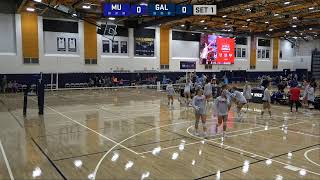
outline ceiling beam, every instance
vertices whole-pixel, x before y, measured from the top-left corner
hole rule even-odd
[[[287,31],[291,31],[292,32],[297,31],[306,30],[310,28],[314,28],[318,29],[319,28],[320,30],[320,24],[313,24],[309,25],[299,26],[295,28],[289,27],[282,28],[276,29],[271,32],[269,31],[265,31],[254,33],[254,34],[259,36],[260,35],[270,34],[273,33],[271,34],[279,33],[283,33]]]
[[[18,1],[17,8],[17,13],[21,13],[21,12],[28,1],[29,0],[21,0],[20,3]]]

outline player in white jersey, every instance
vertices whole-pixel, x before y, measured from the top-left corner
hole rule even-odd
[[[171,106],[173,106],[173,99],[174,101],[173,97],[175,93],[174,86],[173,88],[172,81],[170,81],[166,88],[168,99],[168,107],[171,103]]]
[[[208,103],[209,100],[212,96],[212,85],[209,79],[208,80],[207,78],[206,83],[204,87],[204,94]]]
[[[199,135],[198,130],[198,126],[200,118],[201,118],[202,123],[203,127],[204,137],[207,138],[207,133],[206,135],[207,130],[206,125],[206,99],[204,95],[203,96],[203,91],[202,89],[198,89],[196,92],[196,96],[194,97],[192,101],[192,105],[195,110],[195,120],[196,118],[195,127],[195,133],[197,136]]]
[[[231,103],[227,96],[227,90],[222,90],[221,95],[214,100],[213,110],[214,116],[215,114],[218,118],[218,122],[216,125],[216,133],[218,133],[218,128],[223,122],[223,136],[225,136],[225,132],[227,128],[227,121],[228,117],[229,107]]]
[[[263,104],[263,109],[261,113],[262,118],[263,117],[265,109],[267,109],[269,113],[271,119],[272,115],[271,114],[271,93],[269,89],[270,89],[270,83],[269,81],[266,85],[266,88],[264,89],[263,100],[262,98]]]
[[[238,91],[236,86],[235,85],[232,89],[233,92],[232,95],[233,102],[234,100],[237,106],[237,111],[238,117],[241,117],[241,110],[244,105],[247,104],[247,101],[243,94],[239,91]]]
[[[252,96],[251,92],[252,94],[252,89],[249,83],[247,81],[246,83],[243,90],[243,94],[247,101],[247,111],[249,107],[249,104],[252,100]]]
[[[184,91],[184,95],[186,99],[186,103],[187,105],[191,102],[189,102],[189,98],[191,98],[191,92],[192,86],[192,82],[190,79],[189,82],[185,84]]]

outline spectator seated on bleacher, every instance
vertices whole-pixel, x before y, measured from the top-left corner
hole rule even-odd
[[[112,79],[113,86],[118,86],[119,84],[118,78],[117,78],[113,76]]]
[[[89,81],[88,85],[89,87],[93,87],[94,85],[94,80],[90,78]]]
[[[119,86],[123,86],[124,84],[124,83],[123,79],[120,79],[119,84]]]
[[[276,86],[278,87],[278,91],[279,91],[283,93],[285,88],[286,88],[286,83],[283,81],[282,81]]]
[[[290,81],[289,81],[288,85],[291,87],[297,87],[298,85],[298,81],[294,79]]]
[[[280,104],[284,104],[285,100],[286,102],[285,96],[286,95],[282,92],[278,90],[278,91],[272,94],[271,99],[272,103]]]

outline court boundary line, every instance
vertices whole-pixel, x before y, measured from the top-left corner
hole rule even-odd
[[[5,152],[4,149],[1,139],[0,140],[0,148],[5,162],[9,175],[11,180],[14,180],[14,178],[10,165]]]
[[[307,151],[304,153],[304,157],[310,162],[313,164],[316,164],[314,165],[320,166],[320,164],[317,163],[312,160],[308,157],[308,153],[317,149],[319,149],[320,151],[320,147],[318,148],[311,149]]]
[[[320,135],[315,135],[307,133],[296,131],[287,129],[287,131],[298,134],[309,136],[314,137],[318,137],[319,139]]]
[[[32,142],[35,144],[42,154],[46,157],[49,162],[62,177],[64,180],[68,180],[67,179],[62,172],[57,166],[44,151],[36,141],[31,137]]]
[[[264,129],[250,132],[242,133],[243,134],[238,134],[227,136],[227,138],[233,137],[240,136],[248,134],[251,134],[263,131],[267,131],[280,128],[282,127],[282,125],[280,126],[272,127],[267,130]],[[201,139],[201,141],[199,141],[191,143],[186,143],[185,146],[187,145],[191,145],[195,144],[200,143],[203,141],[210,141],[214,140],[221,139],[221,137],[219,137],[207,140],[201,137],[196,137],[197,139]],[[161,149],[163,150],[179,147],[179,145],[175,146],[174,146],[163,148]],[[151,152],[153,151],[146,151],[138,153],[141,155],[142,154],[146,154]],[[298,122],[296,123],[288,124],[288,126],[291,125],[299,124],[303,123],[307,123],[305,122]],[[189,132],[188,134],[190,135]]]
[[[228,145],[221,145],[226,147],[224,148],[230,148],[234,149],[250,154],[257,156],[263,159],[250,163],[249,163],[250,165],[262,162],[266,160],[271,159],[275,162],[284,165],[289,165],[294,166],[300,169],[303,169],[312,174],[320,176],[320,174],[306,169],[305,168],[301,168],[297,166],[289,164],[276,160],[275,159],[287,154],[288,153],[285,153],[273,156],[269,158],[267,158],[263,156],[238,148]],[[297,152],[306,149],[316,146],[320,145],[320,144],[316,144],[312,145],[298,149],[291,151],[292,152]],[[241,166],[234,167],[223,171],[220,171],[221,174],[229,171],[237,169],[243,167],[243,165],[239,165]],[[216,175],[216,173],[213,173],[208,175],[196,178],[194,179],[198,180],[206,178],[212,176]],[[216,142],[215,142],[213,143],[218,143]]]

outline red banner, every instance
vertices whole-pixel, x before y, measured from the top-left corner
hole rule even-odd
[[[235,39],[231,38],[226,38],[218,37],[217,40],[217,54],[216,63],[219,64],[234,64],[234,53],[235,43]]]

